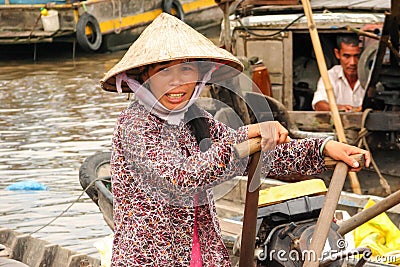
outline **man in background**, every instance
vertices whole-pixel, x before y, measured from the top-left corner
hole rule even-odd
[[[335,56],[339,60],[340,64],[332,67],[328,72],[329,78],[332,85],[337,105],[339,111],[361,111],[363,99],[365,94],[365,89],[362,87],[358,78],[357,67],[361,51],[358,38],[355,36],[339,36],[337,39],[337,48],[334,49]],[[317,85],[317,89],[314,94],[312,105],[313,109],[317,111],[329,111],[330,109],[325,87],[321,78],[320,78]]]

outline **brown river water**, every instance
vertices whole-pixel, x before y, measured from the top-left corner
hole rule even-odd
[[[33,233],[33,237],[38,237],[76,251],[100,258],[99,254],[93,244],[111,233],[98,208],[85,193],[81,196],[83,190],[79,182],[79,168],[86,158],[98,151],[110,151],[112,132],[118,115],[128,104],[127,95],[123,95],[102,91],[99,82],[105,72],[113,66],[123,55],[126,51],[118,51],[110,53],[84,53],[78,50],[74,59],[71,44],[42,44],[37,46],[36,54],[33,46],[0,47],[0,227],[7,227],[23,233]],[[45,185],[50,189],[46,191],[9,191],[4,188],[17,182],[32,180]],[[219,27],[205,29],[202,33],[216,43],[218,43]],[[61,216],[47,226],[56,216]],[[62,214],[70,206],[69,210]]]
[[[59,215],[76,201],[68,211],[51,224],[32,235],[77,251],[99,257],[93,243],[111,233],[96,205],[85,194],[78,200],[83,190],[79,182],[79,169],[84,159],[98,151],[106,151],[110,149],[112,132],[118,114],[128,103],[126,96],[102,91],[99,85],[99,81],[107,70],[120,59],[125,51],[103,54],[78,54],[74,61],[70,51],[48,53],[47,49],[42,49],[35,63],[29,55],[20,56],[16,59],[6,58],[0,60],[0,223],[0,227],[8,227],[23,233],[33,233]],[[33,180],[49,187],[48,191],[9,191],[4,189],[9,185],[25,180]],[[59,49],[71,49],[66,46]]]

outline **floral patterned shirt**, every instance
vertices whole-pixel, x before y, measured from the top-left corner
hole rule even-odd
[[[235,131],[215,119],[204,110],[204,115],[209,119],[212,144],[207,151],[201,152],[196,139],[186,124],[171,125],[151,114],[135,100],[127,109],[122,112],[115,127],[111,162],[112,188],[114,199],[114,237],[112,259],[112,266],[189,266],[190,262],[194,224],[195,210],[193,203],[195,195],[199,196],[199,205],[197,209],[197,226],[200,243],[203,266],[230,266],[229,256],[223,242],[214,204],[212,190],[214,186],[238,175],[246,174],[248,159],[238,159],[234,152],[234,145],[248,139],[248,130],[246,125]],[[309,175],[325,171],[324,161],[318,151],[324,139],[303,139],[279,146],[271,152],[263,154],[262,159],[267,167],[263,167],[263,175],[284,175],[295,173]]]

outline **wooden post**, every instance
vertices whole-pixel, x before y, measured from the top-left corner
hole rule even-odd
[[[302,0],[304,12],[307,18],[309,30],[315,53],[318,65],[321,75],[326,91],[328,99],[332,117],[338,137],[339,141],[343,143],[347,143],[347,142],[337,106],[335,97],[332,86],[330,81],[326,64],[319,38],[316,26],[313,19],[312,12],[309,0]],[[359,182],[356,173],[352,172],[348,172],[349,177],[351,186],[354,193],[361,194],[361,190]]]
[[[340,196],[346,177],[348,167],[344,162],[339,162],[336,166],[333,174],[329,188],[327,192],[325,200],[315,227],[310,246],[307,250],[311,253],[305,257],[303,267],[318,267],[324,246],[327,239],[333,218]]]
[[[339,163],[336,167],[331,180],[324,204],[321,211],[314,231],[309,249],[316,258],[306,257],[304,261],[303,267],[318,267],[319,265],[321,254],[328,236],[331,223],[333,219],[333,215],[337,205],[346,177],[348,170],[347,164]],[[312,16],[312,11],[309,0],[302,0],[304,12],[307,18],[309,30],[316,56],[318,65],[328,98],[331,113],[337,133],[340,142],[347,143],[339,113],[336,103],[335,97],[328,73],[325,60],[319,39],[317,29]],[[360,184],[356,175],[354,172],[348,172],[353,192],[361,194]]]
[[[259,164],[260,156],[260,152],[256,152],[252,157],[249,168],[249,172],[248,177],[244,212],[243,221],[241,244],[240,252],[239,267],[251,267],[255,266],[254,254],[255,246],[256,232],[256,228],[258,208],[258,204],[260,181],[260,168]]]
[[[224,22],[224,45],[226,50],[230,52],[231,52],[231,37],[230,26],[229,13],[231,4],[235,1],[233,0],[215,0],[215,1],[219,6],[223,12]]]

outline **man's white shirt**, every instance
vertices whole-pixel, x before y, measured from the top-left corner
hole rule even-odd
[[[336,65],[328,71],[329,78],[332,85],[337,105],[350,105],[354,107],[358,107],[362,105],[363,99],[366,91],[361,85],[358,79],[352,91],[348,81],[345,76],[341,65]],[[312,108],[315,109],[315,104],[320,101],[324,100],[329,103],[325,88],[322,78],[320,78],[317,85],[317,90],[315,91],[314,96],[312,103]]]

